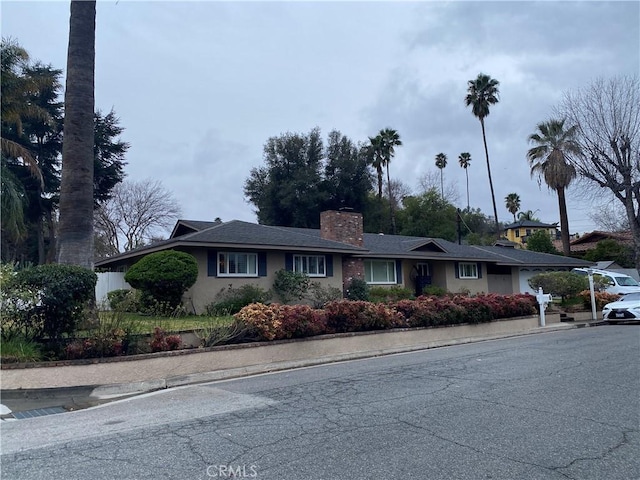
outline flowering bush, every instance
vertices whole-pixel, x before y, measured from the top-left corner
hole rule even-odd
[[[181,337],[178,335],[166,335],[165,331],[159,327],[155,327],[152,340],[151,339],[150,345],[152,352],[166,351],[177,350],[181,343]]]
[[[234,315],[235,319],[255,328],[260,337],[266,340],[274,340],[280,330],[282,322],[278,314],[277,303],[269,306],[259,303],[252,303],[242,308],[239,312]]]
[[[291,338],[297,338],[318,335],[326,332],[326,318],[325,311],[314,309],[306,305],[275,305],[276,314],[280,319],[281,323],[276,333],[276,339]]]
[[[601,310],[608,303],[617,301],[621,296],[617,294],[613,294],[605,292],[598,292],[594,292],[595,296],[596,304],[596,309]],[[591,297],[590,290],[585,290],[579,293],[579,295],[583,300],[584,307],[589,310],[591,309]]]
[[[327,304],[324,310],[326,315],[327,333],[364,331],[371,330],[388,329],[406,325],[403,316],[396,310],[392,307],[382,304],[377,304],[361,301],[340,300]]]

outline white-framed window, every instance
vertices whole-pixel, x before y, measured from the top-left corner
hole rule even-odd
[[[395,260],[364,260],[365,272],[365,281],[369,284],[397,284],[396,275]]]
[[[458,277],[462,279],[478,279],[478,267],[477,263],[466,263],[460,262],[458,265]]]
[[[324,255],[293,255],[293,271],[306,274],[310,277],[326,277],[325,259]]]
[[[218,252],[218,276],[222,277],[229,276],[256,277],[258,276],[258,261],[257,254],[253,253],[231,252]]]

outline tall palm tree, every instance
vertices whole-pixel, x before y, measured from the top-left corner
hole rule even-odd
[[[520,198],[517,193],[510,193],[505,197],[505,201],[506,207],[509,212],[513,214],[514,222],[516,222],[516,214],[520,208],[521,204]]]
[[[555,190],[558,196],[563,252],[565,256],[570,256],[569,231],[568,219],[565,195],[565,190],[576,176],[576,170],[566,159],[572,155],[579,154],[580,150],[575,138],[577,127],[575,125],[565,129],[564,125],[565,120],[552,119],[537,125],[536,132],[529,136],[529,142],[536,145],[527,152],[527,159],[531,168],[531,176],[537,175],[539,184],[542,178],[549,188]]]
[[[471,156],[469,152],[464,152],[459,155],[458,159],[460,166],[465,170],[466,178],[467,203],[467,210],[471,209],[470,208],[469,193],[469,185],[468,170],[467,170],[470,165],[471,160]]]
[[[70,8],[70,20],[65,97],[65,110],[61,184],[59,209],[60,213],[59,234],[57,248],[57,262],[93,268],[93,250],[94,237],[93,233],[94,143],[94,118],[95,34],[96,1],[72,0]]]
[[[395,147],[402,145],[398,132],[390,128],[385,128],[380,131],[378,136],[381,138],[383,164],[386,168],[389,203],[392,227],[392,233],[396,235],[396,226],[395,215],[393,206],[392,193],[390,178],[389,167],[391,160],[395,154]]]
[[[443,169],[446,167],[447,163],[447,156],[443,153],[438,153],[435,158],[435,163],[436,167],[440,169],[441,183],[441,196],[443,201],[444,201],[444,197],[443,176]]]
[[[378,183],[378,198],[380,201],[382,197],[383,179],[383,170],[384,164],[382,138],[380,135],[373,137],[369,137],[370,144],[368,147],[368,152],[369,162],[376,171]]]
[[[485,124],[484,119],[489,115],[490,111],[489,107],[499,102],[499,82],[488,75],[480,73],[475,80],[468,81],[468,92],[465,101],[466,106],[471,106],[473,115],[479,119],[481,126],[487,165],[487,169],[492,199],[495,220],[496,234],[499,238],[501,234],[491,173],[488,149],[486,139]]]

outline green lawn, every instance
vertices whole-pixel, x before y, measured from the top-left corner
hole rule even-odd
[[[152,333],[155,327],[159,327],[168,332],[175,332],[188,330],[201,329],[210,327],[227,325],[231,324],[233,320],[232,316],[213,317],[209,316],[164,317],[147,316],[133,313],[116,314],[113,312],[101,312],[100,316],[103,321],[120,325],[121,326],[127,325],[133,327],[132,329],[138,333]]]

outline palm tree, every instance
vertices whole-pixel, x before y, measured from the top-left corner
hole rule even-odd
[[[368,147],[368,152],[369,162],[376,171],[378,183],[378,198],[380,201],[382,197],[383,179],[383,172],[384,160],[382,150],[383,147],[381,135],[378,135],[374,137],[369,137],[370,144]]]
[[[506,207],[509,212],[513,214],[514,222],[516,222],[516,214],[520,208],[521,204],[519,195],[516,193],[509,193],[505,198]]]
[[[464,152],[459,155],[458,161],[461,167],[465,170],[466,178],[467,203],[467,210],[471,209],[470,208],[469,193],[469,185],[468,170],[467,170],[470,165],[471,160],[471,156],[469,152]]]
[[[539,184],[543,178],[549,188],[555,190],[558,196],[563,252],[565,256],[570,256],[569,231],[568,219],[565,195],[565,190],[576,176],[576,170],[566,159],[572,155],[579,154],[580,150],[575,138],[577,126],[571,126],[568,130],[564,128],[565,120],[552,119],[537,125],[536,132],[529,136],[529,142],[536,145],[527,152],[527,159],[531,168],[531,175],[537,175]]]
[[[539,219],[535,217],[535,213],[539,210],[534,211],[530,210],[526,210],[528,211],[522,211],[517,214],[518,221],[539,221]]]
[[[466,106],[471,106],[473,115],[478,118],[481,124],[482,132],[487,165],[487,169],[491,193],[495,219],[496,233],[499,238],[501,234],[491,173],[489,157],[487,145],[484,119],[488,116],[490,112],[489,107],[499,102],[499,92],[498,88],[499,82],[488,75],[480,73],[475,80],[468,81],[468,92],[465,101]]]
[[[436,167],[440,169],[441,183],[441,193],[442,199],[444,202],[443,174],[443,169],[446,167],[447,163],[447,156],[443,153],[438,153],[435,158],[435,163]]]
[[[59,209],[60,215],[57,251],[57,262],[82,266],[89,268],[93,267],[93,250],[94,237],[93,233],[94,143],[94,121],[95,31],[96,1],[71,0],[70,19],[65,98],[65,110],[62,164],[62,174]]]
[[[395,153],[395,147],[403,145],[396,130],[389,128],[385,128],[379,132],[379,136],[381,139],[381,149],[383,161],[383,164],[386,168],[389,203],[392,227],[392,233],[396,235],[396,224],[392,198],[392,194],[389,170],[389,165]]]

